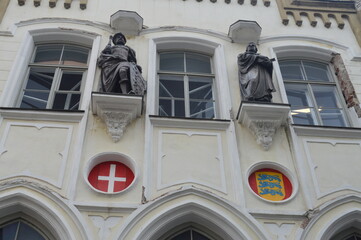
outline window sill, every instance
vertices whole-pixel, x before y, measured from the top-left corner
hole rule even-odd
[[[32,109],[10,108],[4,108],[3,106],[0,110],[0,114],[2,118],[9,119],[32,120],[56,121],[67,122],[80,122],[84,115],[84,111],[79,110],[79,111],[56,110],[46,109],[35,109],[37,110]]]
[[[361,128],[339,127],[322,126],[308,125],[299,125],[293,124],[292,127],[297,135],[302,136],[327,137],[348,138],[361,139]]]
[[[162,127],[184,128],[200,129],[217,130],[224,130],[228,128],[230,124],[231,120],[215,119],[204,119],[188,118],[168,117],[152,115],[149,115],[150,120],[153,125],[153,126]]]

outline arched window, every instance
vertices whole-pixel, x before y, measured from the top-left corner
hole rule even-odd
[[[158,73],[159,79],[159,116],[165,116],[199,118],[206,118],[211,119],[215,117],[215,113],[214,78],[211,65],[211,57],[207,55],[190,52],[177,51],[179,52],[170,52],[160,53],[159,56],[160,61]]]
[[[349,125],[345,112],[346,106],[343,104],[340,91],[335,80],[332,76],[331,71],[327,63],[298,59],[291,59],[289,60],[280,60],[279,64],[288,100],[291,105],[293,120],[295,124],[310,125],[317,125],[330,126],[345,127]]]
[[[24,82],[18,103],[20,108],[44,109],[78,110],[80,101],[82,88],[88,64],[90,48],[85,47],[72,44],[42,44],[36,46],[31,60],[29,64],[28,74]]]
[[[354,234],[351,234],[342,239],[343,240],[361,240],[361,235],[356,233],[352,233]]]
[[[182,224],[172,229],[172,230],[165,234],[160,238],[157,240],[223,240],[222,238],[215,233],[208,229],[203,226],[196,223],[192,223],[190,224]]]
[[[46,237],[41,231],[37,229],[29,223],[25,221],[22,219],[17,219],[17,220],[10,222],[7,223],[1,226],[0,227],[0,239],[3,240],[47,240],[50,239]]]
[[[350,227],[346,229],[345,229],[331,237],[330,240],[361,240],[361,230],[357,227]],[[356,226],[360,226],[360,223],[356,223]]]
[[[212,240],[212,239],[192,228],[188,229],[186,229],[171,236],[172,237],[167,238],[167,240]]]

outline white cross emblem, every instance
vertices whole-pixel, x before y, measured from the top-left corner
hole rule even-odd
[[[115,177],[116,170],[116,166],[115,164],[111,164],[110,167],[110,171],[109,176],[98,176],[98,180],[103,180],[108,181],[108,188],[107,192],[109,193],[113,193],[114,191],[114,186],[115,182],[126,182],[126,178],[122,177]]]

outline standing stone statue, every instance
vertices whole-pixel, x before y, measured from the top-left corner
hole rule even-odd
[[[142,69],[137,63],[135,51],[131,48],[127,46],[125,46],[126,40],[125,36],[121,33],[116,33],[113,38],[111,35],[109,38],[109,42],[105,48],[101,53],[97,61],[98,66],[101,68],[101,76],[102,88],[104,92],[108,92],[128,94],[144,95],[146,88],[146,83],[141,74]],[[111,45],[111,40],[114,45]]]
[[[271,102],[272,96],[271,92],[275,92],[274,87],[272,80],[272,75],[273,67],[272,62],[275,59],[269,59],[268,57],[257,54],[257,48],[255,43],[251,42],[248,46],[245,53],[238,55],[239,81],[240,86],[241,90],[241,94],[244,100],[248,101],[252,101]]]

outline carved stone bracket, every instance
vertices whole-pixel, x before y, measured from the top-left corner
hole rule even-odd
[[[126,128],[128,124],[132,122],[137,117],[141,116],[143,103],[143,96],[135,95],[130,95],[116,94],[106,93],[92,92],[92,110],[94,115],[98,115],[106,124],[107,130],[111,137],[114,142],[118,142],[123,135]]]
[[[237,119],[238,119],[238,122],[245,126],[255,135],[257,143],[261,145],[266,152],[271,146],[274,136],[278,128],[285,124],[287,120],[288,115],[290,111],[290,106],[287,104],[263,103],[253,102],[247,102],[243,101],[240,106]]]

